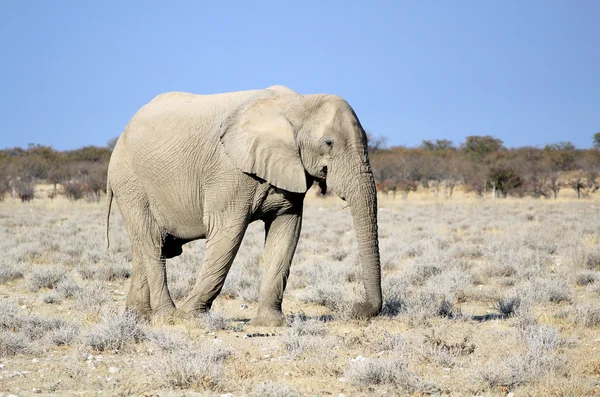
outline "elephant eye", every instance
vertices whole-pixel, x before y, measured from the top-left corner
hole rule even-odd
[[[333,140],[332,138],[326,138],[324,141],[325,144],[329,147],[333,146],[334,141]]]

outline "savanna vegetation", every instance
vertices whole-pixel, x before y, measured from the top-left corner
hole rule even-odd
[[[260,256],[264,242],[264,225],[252,223],[223,289],[210,314],[173,325],[150,325],[123,311],[130,280],[131,248],[120,216],[115,212],[111,228],[111,251],[105,252],[103,203],[81,200],[74,202],[62,198],[39,200],[24,205],[15,199],[0,203],[1,250],[0,279],[0,392],[21,395],[37,394],[64,395],[82,394],[179,396],[184,395],[286,396],[315,395],[507,395],[596,395],[600,382],[600,358],[597,354],[600,325],[600,250],[599,201],[595,199],[536,200],[531,198],[485,201],[458,191],[452,200],[435,200],[415,192],[411,200],[381,200],[379,222],[384,298],[384,313],[368,321],[352,320],[349,308],[364,295],[351,214],[342,201],[334,197],[306,199],[303,231],[292,267],[283,307],[289,323],[283,328],[251,327],[247,321],[255,314],[262,267]],[[169,290],[176,301],[180,301],[192,287],[204,250],[204,240],[185,245],[183,255],[168,261]]]
[[[124,310],[131,272],[131,247],[118,211],[113,210],[110,251],[105,250],[104,230],[105,206],[101,199],[112,145],[61,152],[39,145],[0,151],[0,179],[4,201],[0,203],[0,355],[0,395],[65,395],[82,394],[179,396],[183,395],[288,396],[313,395],[548,395],[597,395],[600,388],[600,359],[597,354],[600,325],[600,233],[598,189],[600,134],[596,134],[593,149],[580,150],[565,142],[540,148],[505,149],[501,140],[488,136],[470,137],[458,147],[447,141],[426,141],[418,148],[386,147],[383,140],[371,138],[371,157],[380,192],[379,228],[384,300],[383,314],[368,321],[352,320],[349,309],[364,295],[351,214],[340,199],[310,195],[305,202],[303,227],[284,300],[287,325],[281,328],[252,327],[247,323],[257,309],[265,229],[261,222],[252,224],[211,313],[170,325],[147,324]],[[167,262],[169,291],[179,303],[193,287],[204,250],[204,240],[185,244],[183,254]]]
[[[378,190],[386,197],[406,199],[411,191],[425,190],[437,197],[450,198],[456,187],[484,198],[528,197],[557,199],[561,191],[569,190],[579,198],[587,197],[600,189],[600,132],[593,135],[593,147],[589,149],[576,149],[571,142],[562,142],[539,147],[504,148],[502,140],[489,136],[468,136],[464,142],[458,146],[447,140],[424,140],[421,146],[413,148],[399,146],[387,147],[385,138],[369,136],[370,155]],[[49,191],[38,193],[37,197],[54,197],[61,194],[73,200],[83,199],[98,200],[105,187],[106,173],[111,152],[116,142],[116,138],[108,142],[106,147],[91,146],[69,151],[57,151],[48,146],[30,144],[27,149],[17,148],[0,150],[0,200],[8,195],[26,201],[35,199],[35,185],[50,184],[53,188]]]

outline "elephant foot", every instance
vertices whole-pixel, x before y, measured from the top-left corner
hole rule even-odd
[[[271,310],[259,310],[257,316],[252,319],[249,323],[249,325],[254,326],[272,326],[279,327],[285,325],[285,317],[281,311]]]
[[[158,310],[152,314],[151,321],[153,325],[171,324],[171,325],[175,323],[175,315],[176,311],[175,307],[171,307]]]
[[[152,311],[149,304],[148,305],[138,304],[132,304],[128,301],[126,304],[126,311],[129,311],[137,314],[138,318],[142,320],[149,321],[152,319]]]
[[[377,306],[371,304],[367,302],[361,303],[355,303],[352,308],[351,313],[351,317],[358,319],[367,319],[372,317],[378,315],[381,310],[381,305]]]

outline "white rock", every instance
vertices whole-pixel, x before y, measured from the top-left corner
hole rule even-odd
[[[116,367],[112,367],[112,366],[108,368],[108,372],[112,374],[115,374],[119,372],[120,370],[120,368]]]
[[[234,394],[230,393],[228,393],[220,395],[220,397],[234,397]]]
[[[39,388],[33,388],[32,391],[34,393],[40,393],[43,391]]]
[[[30,361],[33,363],[38,363],[41,361],[37,358],[34,358]]]
[[[362,361],[365,361],[365,357],[361,356],[363,355],[358,355],[354,358],[350,360],[354,362]]]

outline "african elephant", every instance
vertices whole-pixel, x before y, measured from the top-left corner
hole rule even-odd
[[[126,302],[127,307],[155,320],[167,320],[208,310],[221,289],[249,223],[260,219],[265,223],[264,274],[260,287],[258,312],[251,325],[281,325],[284,318],[281,308],[283,295],[301,228],[304,196],[315,181],[324,189],[328,187],[349,203],[357,236],[367,300],[353,307],[353,314],[359,318],[379,314],[382,304],[380,261],[378,240],[376,188],[367,153],[366,135],[354,111],[346,101],[335,95],[301,95],[282,85],[265,89],[208,95],[175,92],[159,95],[137,112],[122,133],[111,156],[107,178],[108,206],[106,236],[108,244],[108,227],[112,197],[116,199],[132,243],[133,257],[132,279]],[[167,286],[166,259],[182,254],[182,244],[206,237],[204,260],[195,286],[177,311]]]

